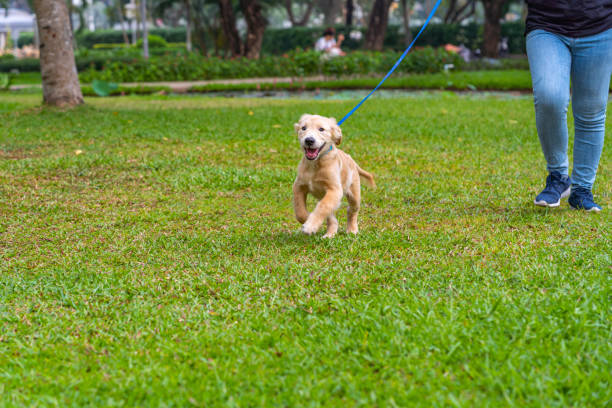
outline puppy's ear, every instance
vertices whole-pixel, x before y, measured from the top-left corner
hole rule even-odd
[[[300,123],[295,123],[294,125],[294,129],[296,133],[298,133],[300,128]]]
[[[332,120],[331,133],[332,138],[333,142],[337,145],[340,145],[342,140],[342,133],[341,129],[337,123],[335,118],[329,118]]]

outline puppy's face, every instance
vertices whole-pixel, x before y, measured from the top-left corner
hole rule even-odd
[[[333,144],[338,145],[341,143],[342,133],[340,128],[334,118],[328,118],[317,115],[304,114],[294,126],[297,133],[301,148],[303,149],[306,159],[311,160],[316,160]]]

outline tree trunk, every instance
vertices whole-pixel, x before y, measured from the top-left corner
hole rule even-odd
[[[404,39],[405,46],[408,46],[412,41],[412,33],[410,27],[410,17],[409,2],[411,6],[413,1],[409,0],[401,0],[402,12],[403,19]]]
[[[446,24],[450,23],[451,19],[451,17],[455,12],[456,10],[457,0],[450,0],[448,6],[447,11],[444,17],[444,23]]]
[[[230,52],[231,56],[238,56],[242,55],[242,44],[236,27],[236,23],[231,0],[219,0],[220,18],[224,34],[225,34]]]
[[[365,47],[366,49],[379,51],[382,50],[388,22],[389,9],[392,2],[391,0],[375,0],[369,19],[369,24],[365,40]]]
[[[203,26],[203,20],[200,19],[198,14],[197,16],[194,16],[193,21],[194,28],[195,40],[200,51],[202,55],[206,56],[208,54],[206,42],[205,38],[206,34],[206,30]]]
[[[506,0],[482,0],[485,14],[485,22],[483,32],[484,43],[483,44],[483,56],[491,58],[497,58],[499,54],[499,44],[501,36],[501,26],[500,21],[502,17],[504,4],[505,4]]]
[[[259,58],[265,29],[267,22],[263,16],[260,3],[256,0],[240,0],[241,9],[247,24],[247,30],[244,54],[247,58]]]
[[[142,24],[143,46],[143,55],[144,59],[148,59],[149,57],[148,31],[147,22],[147,15],[146,0],[140,0],[140,11]]]
[[[285,0],[285,7],[287,11],[288,17],[293,27],[294,26],[306,26],[310,18],[310,16],[314,8],[314,0],[312,0],[307,4],[307,8],[301,20],[296,20],[292,8],[292,0]]]
[[[346,3],[346,25],[349,29],[352,26],[353,22],[354,4],[354,0],[347,0]]]
[[[192,52],[192,32],[191,34],[192,17],[191,4],[190,0],[184,0],[184,5],[186,13],[186,48],[188,52]]]
[[[332,26],[336,23],[336,17],[340,14],[342,10],[343,0],[318,0],[319,9],[324,11],[324,20],[323,25],[327,27]]]
[[[65,0],[34,0],[34,8],[36,15],[38,31],[40,36],[40,60],[43,91],[43,103],[54,106],[72,106],[84,103],[79,82],[72,45],[72,33],[70,29],[68,9]]]
[[[126,45],[130,45],[129,40],[125,26],[125,21],[123,13],[121,0],[116,0],[116,5],[121,27],[122,33],[123,38]]]

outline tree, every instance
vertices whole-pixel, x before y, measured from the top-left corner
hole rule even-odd
[[[162,15],[176,4],[180,4],[180,12],[188,21],[188,27],[193,27],[193,35],[192,39],[202,53],[206,54],[208,45],[212,42],[217,56],[219,48],[227,50],[227,55],[231,57],[245,56],[249,58],[259,58],[263,41],[263,37],[267,23],[263,13],[262,5],[273,6],[283,4],[272,0],[152,0],[156,4],[155,11],[156,15]],[[246,34],[243,40],[240,35],[237,26],[237,14],[242,16],[246,24]],[[301,19],[306,23],[310,12]]]
[[[353,23],[354,4],[354,0],[346,0],[346,26],[350,29]]]
[[[369,20],[368,31],[367,29],[365,40],[365,49],[380,51],[382,49],[388,23],[389,10],[393,0],[375,0],[372,9]]]
[[[191,23],[192,17],[191,4],[190,0],[183,0],[186,16],[186,48],[188,52],[191,52],[193,48],[192,45],[192,36],[191,29],[192,21]]]
[[[59,106],[72,106],[84,103],[78,77],[74,55],[72,33],[69,22],[68,8],[65,0],[34,0],[34,7],[40,39],[40,60],[43,91],[43,102],[48,105]]]
[[[341,14],[343,6],[343,0],[317,0],[318,9],[323,12],[324,18],[323,24],[328,27],[334,25],[336,22],[336,18]]]
[[[225,35],[230,53],[233,56],[239,56],[243,54],[243,47],[236,26],[236,21],[231,0],[219,0],[220,18],[223,31]]]
[[[410,8],[411,10],[413,0],[401,0],[402,18],[404,34],[404,41],[406,47],[412,42],[412,33],[410,27]]]
[[[263,41],[263,37],[267,23],[267,21],[263,15],[261,5],[258,0],[239,0],[240,9],[245,19],[247,27],[246,37],[243,43],[236,28],[236,21],[231,0],[218,0],[219,4],[221,24],[226,37],[230,52],[232,56],[238,56],[242,55],[248,58],[259,58]]]
[[[485,21],[483,31],[483,36],[484,40],[483,45],[483,55],[490,58],[497,58],[499,54],[499,44],[501,37],[501,26],[500,21],[505,10],[504,6],[508,0],[481,0],[484,7]]]
[[[309,20],[315,4],[313,0],[306,3],[306,9],[301,19],[299,20],[296,19],[293,12],[293,4],[292,0],[285,0],[284,4],[287,11],[287,14],[292,26],[306,26]]]
[[[267,22],[262,13],[262,9],[260,3],[256,0],[240,0],[241,9],[247,24],[247,30],[245,42],[244,55],[248,58],[259,58],[261,50],[265,29]]]
[[[127,33],[123,11],[123,7],[122,2],[121,0],[115,0],[115,5],[118,15],[121,27],[122,33],[123,38],[126,45],[129,45],[129,39]]]
[[[459,0],[450,0],[448,8],[444,18],[444,23],[459,23],[475,14],[476,8],[476,0],[465,0],[462,5]]]
[[[149,57],[148,33],[147,22],[147,11],[146,0],[140,0],[140,13],[142,28],[143,50],[143,57],[148,60]]]

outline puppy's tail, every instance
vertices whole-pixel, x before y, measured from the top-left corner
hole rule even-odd
[[[376,185],[374,180],[374,176],[370,173],[362,169],[358,166],[357,167],[359,175],[371,188],[375,189]]]

